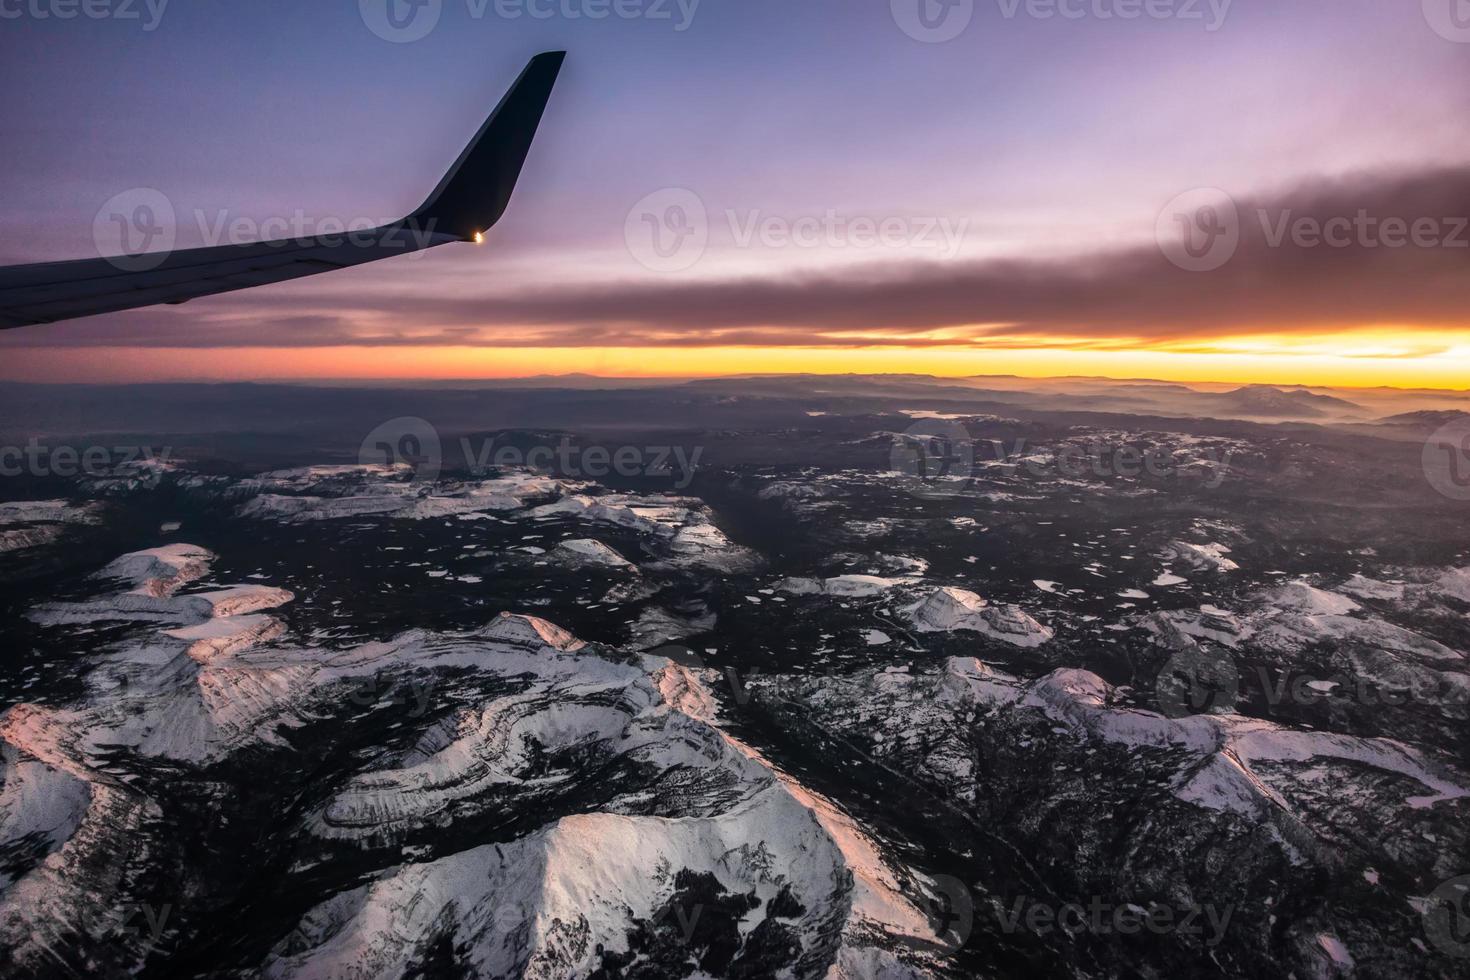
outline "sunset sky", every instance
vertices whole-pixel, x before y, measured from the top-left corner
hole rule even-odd
[[[87,257],[118,250],[95,220],[107,201],[151,188],[168,200],[178,247],[216,243],[221,229],[308,228],[397,218],[421,202],[531,54],[564,48],[570,55],[509,212],[481,246],[455,245],[319,277],[192,302],[0,333],[0,378],[77,381],[255,378],[469,378],[582,372],[621,376],[800,371],[1116,376],[1218,381],[1470,388],[1470,36],[1429,0],[1155,0],[1166,16],[1123,19],[1131,0],[1061,0],[1073,16],[1039,17],[1054,1],[958,0],[969,25],[943,43],[916,37],[914,0],[619,0],[645,16],[590,18],[600,0],[429,0],[434,28],[405,44],[377,36],[374,0],[264,0],[228,5],[136,2],[139,20],[40,17],[22,2],[2,7],[0,74],[0,264]],[[1233,210],[1228,253],[1173,262],[1175,214],[1199,218],[1201,201]]]

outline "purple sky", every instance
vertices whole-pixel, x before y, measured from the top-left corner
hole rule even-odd
[[[1043,259],[1149,247],[1160,208],[1182,190],[1213,185],[1243,199],[1266,199],[1311,178],[1391,174],[1470,163],[1470,45],[1442,37],[1414,0],[1152,0],[1169,17],[1101,18],[1131,0],[1062,0],[1081,17],[1031,17],[1025,0],[975,0],[970,26],[947,43],[924,43],[903,33],[888,0],[700,0],[619,0],[667,18],[569,18],[554,11],[595,9],[600,0],[500,0],[523,12],[529,2],[554,16],[506,18],[475,0],[443,0],[436,28],[414,43],[390,43],[371,32],[357,0],[167,3],[156,23],[145,0],[131,4],[139,19],[57,19],[56,0],[0,0],[0,134],[0,263],[96,256],[92,220],[107,199],[135,188],[157,188],[175,209],[179,245],[199,244],[219,218],[392,219],[425,196],[529,55],[561,47],[571,55],[514,202],[487,249],[454,248],[266,290],[0,335],[7,348],[108,343],[112,331],[146,326],[154,344],[339,343],[359,333],[414,332],[413,299],[425,296],[458,304],[434,329],[562,319],[592,344],[617,344],[619,329],[567,309],[563,294],[660,293],[737,280],[772,289],[796,274],[839,280],[854,265],[905,278],[940,276],[998,259]],[[648,269],[629,251],[624,222],[641,197],[671,186],[692,189],[709,213],[709,247],[696,264],[672,273]],[[833,212],[844,221],[899,219],[907,231],[892,245],[740,243],[738,229],[765,217],[788,223]],[[709,319],[682,321],[677,304],[658,306],[653,326],[689,336]],[[367,296],[389,311],[370,325],[334,310]],[[952,243],[919,232],[938,221],[957,232]]]

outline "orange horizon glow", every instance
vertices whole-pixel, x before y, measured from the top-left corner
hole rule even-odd
[[[115,383],[185,381],[487,380],[575,374],[622,378],[682,378],[745,374],[920,374],[948,377],[1011,375],[1023,377],[1087,377],[1205,383],[1465,390],[1470,386],[1470,337],[1456,336],[1418,355],[1404,334],[1390,338],[1300,337],[1273,347],[1256,337],[1239,343],[1215,342],[1210,350],[1092,350],[1053,348],[993,349],[971,347],[588,347],[572,348],[436,346],[277,348],[17,348],[9,350],[0,376],[9,381],[68,383]]]

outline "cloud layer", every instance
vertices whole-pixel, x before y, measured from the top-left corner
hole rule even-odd
[[[421,288],[351,289],[329,276],[304,289],[254,291],[175,310],[147,310],[0,336],[6,346],[83,346],[113,344],[125,332],[129,344],[173,347],[466,345],[556,347],[617,346],[942,346],[1207,349],[1215,339],[1257,334],[1307,335],[1375,328],[1441,332],[1470,329],[1470,165],[1417,171],[1304,180],[1277,194],[1235,200],[1238,246],[1217,269],[1196,272],[1177,267],[1154,242],[1123,248],[1079,251],[1069,259],[885,262],[814,275],[709,281],[694,274],[652,275],[638,281],[466,294],[461,289],[424,295]],[[431,276],[428,263],[378,275]],[[1208,219],[1190,212],[1188,222]]]

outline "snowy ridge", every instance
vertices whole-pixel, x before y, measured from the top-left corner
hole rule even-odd
[[[102,506],[96,503],[73,505],[67,500],[55,500],[6,502],[0,503],[0,526],[35,523],[95,523]]]
[[[1324,732],[1303,731],[1237,715],[1195,715],[1173,720],[1152,712],[1108,707],[1112,689],[1098,676],[1082,670],[1058,670],[1031,684],[1021,704],[1040,706],[1047,716],[1101,739],[1131,746],[1176,747],[1210,755],[1208,769],[1176,788],[1180,798],[1212,809],[1231,809],[1259,817],[1266,802],[1289,807],[1282,788],[1273,787],[1273,779],[1256,771],[1261,763],[1343,761],[1408,777],[1429,792],[1425,795],[1405,797],[1404,804],[1417,808],[1470,795],[1466,779],[1428,761],[1420,752],[1389,739],[1370,739]]]
[[[559,543],[553,553],[564,560],[574,563],[615,568],[630,568],[634,565],[611,547],[594,539],[568,539]]]
[[[97,578],[121,580],[132,585],[134,593],[159,598],[171,595],[184,585],[206,575],[215,556],[205,548],[181,543],[131,553],[114,560],[97,573]]]
[[[418,520],[477,513],[519,510],[534,502],[557,496],[576,485],[531,473],[515,472],[493,479],[460,482],[444,481],[429,487],[413,483],[414,471],[408,464],[374,465],[318,466],[266,473],[235,485],[229,493],[251,498],[238,509],[242,517],[292,523],[342,519],[376,515]]]
[[[706,569],[744,570],[760,563],[755,553],[732,543],[714,523],[709,507],[696,498],[661,495],[637,495],[610,493],[597,496],[577,492],[529,510],[526,516],[532,519],[558,517],[628,528],[649,536],[654,546],[661,554],[661,565],[676,568],[698,567]]]
[[[6,858],[7,872],[0,875],[0,942],[14,965],[26,969],[67,967],[78,975],[87,968],[75,950],[86,934],[117,934],[128,916],[125,896],[128,880],[141,872],[150,857],[147,849],[134,846],[146,823],[158,817],[158,807],[147,797],[90,768],[68,742],[70,734],[55,713],[22,705],[10,710],[0,722],[0,857]],[[139,945],[123,935],[109,952],[126,966],[141,963]]]
[[[785,887],[798,897],[803,911],[785,921],[805,950],[792,973],[810,976],[837,953],[831,910],[848,906],[854,884],[837,844],[797,801],[773,786],[735,811],[713,817],[672,819],[597,813],[566,817],[535,833],[504,845],[485,845],[432,862],[399,867],[373,883],[320,905],[286,941],[264,973],[272,977],[352,978],[402,974],[440,935],[452,936],[463,964],[485,976],[540,978],[587,976],[601,964],[598,947],[614,954],[626,951],[633,922],[654,920],[674,890],[674,872],[709,873],[730,894],[754,893],[765,909]],[[923,917],[913,910],[915,928],[925,928]],[[747,938],[756,920],[739,926]]]
[[[1376,773],[1401,777],[1406,790],[1398,805],[1417,810],[1470,795],[1470,778],[1395,740],[1299,730],[1237,715],[1193,715],[1174,720],[1153,712],[1113,706],[1116,692],[1096,674],[1080,669],[1061,669],[1026,683],[971,659],[951,658],[940,674],[915,676],[889,672],[824,684],[813,693],[808,703],[821,722],[863,737],[876,724],[885,744],[905,745],[908,731],[944,731],[971,706],[1006,712],[1033,711],[1079,736],[1133,748],[1180,751],[1174,794],[1180,799],[1211,810],[1226,810],[1257,820],[1279,809],[1294,817],[1295,772],[1330,768],[1343,789],[1372,786]],[[974,768],[962,743],[939,739],[919,767],[962,799],[974,792],[967,783]],[[759,697],[771,678],[753,679],[748,686]]]
[[[1240,610],[1223,610],[1208,604],[1196,610],[1172,610],[1143,618],[1142,625],[1156,634],[1167,647],[1184,648],[1199,640],[1209,640],[1237,650],[1246,643],[1270,652],[1291,654],[1323,640],[1349,641],[1396,655],[1432,662],[1454,664],[1465,660],[1464,654],[1433,639],[1381,619],[1341,591],[1327,590],[1302,579],[1251,593],[1246,598],[1248,605]],[[1384,593],[1379,584],[1355,575],[1342,589],[1356,588],[1359,597],[1381,597]]]
[[[70,615],[104,619],[145,598],[165,626],[142,624],[107,656],[84,702],[60,710],[19,704],[0,718],[5,780],[0,786],[0,847],[31,855],[0,894],[10,940],[29,957],[62,938],[74,949],[94,948],[61,924],[60,909],[97,908],[83,930],[100,943],[129,904],[133,865],[149,855],[135,846],[159,810],[112,772],[118,753],[164,757],[184,766],[214,763],[245,751],[294,753],[282,731],[328,715],[362,712],[345,693],[370,679],[377,697],[396,686],[452,675],[466,696],[448,713],[423,715],[414,740],[344,780],[302,824],[315,838],[374,846],[448,826],[516,793],[539,800],[603,772],[629,772],[597,812],[561,816],[528,835],[386,870],[373,883],[332,897],[310,914],[265,965],[267,976],[371,976],[417,962],[447,933],[485,975],[578,976],[596,969],[604,955],[635,957],[631,935],[667,918],[667,906],[690,889],[716,887],[745,912],[731,919],[737,953],[753,963],[797,949],[793,975],[842,977],[860,964],[880,964],[896,976],[919,976],[934,932],[875,843],[831,802],[805,789],[719,725],[716,701],[698,673],[660,657],[609,655],[543,619],[509,613],[466,633],[414,632],[340,651],[263,646],[286,636],[280,622],[261,611],[291,599],[285,591],[248,585],[185,595],[180,587],[208,571],[208,552],[182,545],[121,557],[106,575],[128,589],[71,606]],[[99,888],[98,866],[112,870]]]
[[[207,574],[214,556],[198,546],[177,544],[125,555],[104,567],[95,577],[124,586],[125,590],[78,602],[42,604],[29,612],[33,620],[48,625],[134,620],[156,623],[164,628],[125,643],[105,660],[91,682],[100,695],[93,702],[49,715],[51,722],[66,730],[81,772],[91,766],[82,760],[116,746],[127,746],[144,755],[199,761],[223,754],[242,740],[252,739],[259,720],[278,711],[294,682],[309,672],[304,666],[276,661],[258,664],[242,658],[249,649],[282,636],[285,626],[262,611],[290,602],[294,596],[287,590],[259,585],[232,586],[201,593],[177,594],[184,585]],[[31,708],[19,704],[0,723],[0,732],[13,731]]]
[[[1017,606],[1008,604],[993,605],[975,593],[954,587],[939,587],[918,602],[903,609],[903,613],[919,632],[973,631],[1014,646],[1026,648],[1040,646],[1053,638],[1053,631],[1038,622]]]
[[[1196,571],[1222,573],[1238,570],[1239,566],[1236,562],[1226,557],[1232,549],[1220,543],[1197,544],[1181,541],[1173,541],[1161,553],[1159,557],[1166,561],[1178,562]]]
[[[647,536],[663,567],[744,570],[760,564],[756,554],[731,542],[715,524],[709,507],[697,498],[658,494],[599,493],[597,485],[554,478],[531,472],[513,471],[492,479],[464,481],[441,480],[429,485],[416,483],[411,466],[399,465],[319,466],[265,473],[229,487],[226,496],[247,498],[237,511],[241,517],[290,523],[372,517],[418,520],[493,514],[534,521],[559,518],[626,528]],[[557,558],[625,568],[627,560],[599,542],[574,538],[555,552]]]
[[[610,811],[567,817],[514,842],[473,848],[435,861],[393,869],[372,884],[336,897],[316,909],[281,946],[266,973],[271,976],[355,977],[399,972],[439,936],[450,934],[473,967],[492,976],[560,977],[588,975],[602,961],[597,949],[624,954],[635,922],[658,919],[682,872],[711,874],[731,894],[753,894],[760,902],[738,925],[746,942],[764,918],[777,917],[801,942],[796,976],[841,976],[842,950],[867,951],[861,962],[887,962],[897,977],[925,975],[873,942],[933,943],[933,931],[923,914],[899,893],[898,883],[874,844],[842,812],[768,764],[757,752],[713,725],[716,703],[692,671],[652,657],[647,667],[626,669],[619,685],[541,687],[494,704],[477,716],[458,718],[406,758],[409,768],[366,774],[333,801],[317,829],[341,834],[348,814],[379,823],[428,818],[448,797],[475,793],[487,783],[519,782],[531,737],[540,754],[573,745],[597,745],[606,753],[637,758],[681,777],[676,816],[616,812],[645,805],[638,792],[611,803]],[[777,916],[771,901],[785,890],[801,911]],[[573,778],[542,772],[540,780]]]
[[[823,579],[800,577],[788,577],[778,584],[777,591],[794,595],[812,595],[816,594],[840,597],[872,597],[906,584],[912,584],[908,580],[861,574],[848,574]]]
[[[64,500],[44,500],[0,503],[0,554],[54,543],[64,537],[71,526],[100,523],[102,505],[95,503],[73,505]]]

